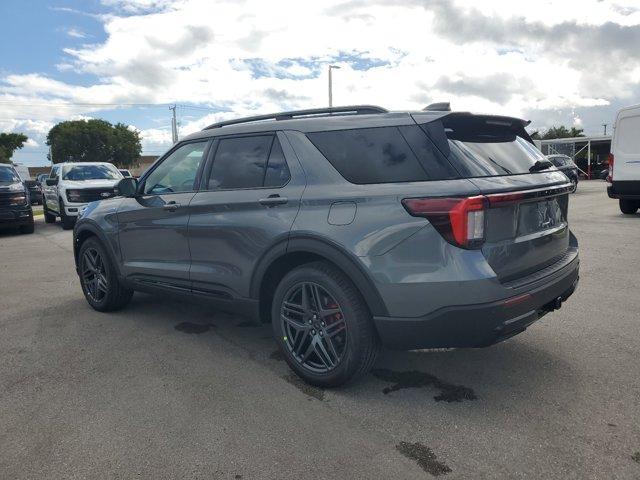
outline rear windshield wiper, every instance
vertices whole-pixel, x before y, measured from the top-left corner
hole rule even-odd
[[[529,172],[531,173],[540,171],[553,167],[553,163],[551,161],[547,160],[538,160],[529,168]]]

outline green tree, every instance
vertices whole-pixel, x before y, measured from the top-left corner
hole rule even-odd
[[[22,148],[24,144],[28,139],[26,135],[19,133],[0,133],[0,163],[11,163],[11,159],[15,150]]]
[[[114,125],[107,121],[96,119],[88,120],[66,121],[57,124],[48,132],[46,144],[51,147],[49,158],[53,163],[90,161],[99,162],[110,162],[121,168],[127,168],[136,165],[141,149],[140,135],[137,131],[130,129],[127,125],[120,123]]]

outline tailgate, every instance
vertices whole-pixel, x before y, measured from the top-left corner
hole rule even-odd
[[[556,172],[529,175],[503,176],[498,183],[495,178],[489,179],[475,178],[470,180],[488,197],[490,206],[485,213],[485,242],[481,248],[486,259],[501,281],[508,281],[525,276],[550,265],[562,258],[568,250],[570,235],[567,215],[569,194],[572,188],[564,176]]]

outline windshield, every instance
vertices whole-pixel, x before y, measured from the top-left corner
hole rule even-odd
[[[4,166],[0,168],[0,182],[5,183],[12,183],[19,182],[20,179],[13,168]]]
[[[67,167],[68,169],[63,176],[64,180],[78,181],[91,180],[116,180],[122,178],[122,175],[113,167],[105,165],[76,165],[78,166]]]

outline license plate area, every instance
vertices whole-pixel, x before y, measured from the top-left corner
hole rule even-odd
[[[553,197],[537,201],[523,203],[519,205],[518,212],[517,237],[523,237],[534,233],[543,232],[549,230],[555,230],[566,225],[566,197]]]

